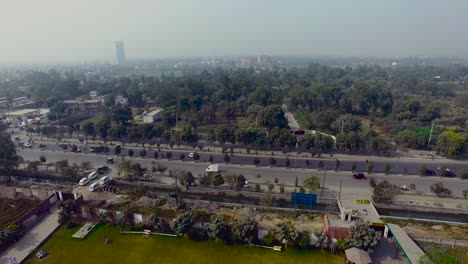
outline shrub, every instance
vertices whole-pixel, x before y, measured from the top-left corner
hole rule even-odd
[[[271,234],[267,234],[269,235],[266,235],[263,239],[264,244],[267,246],[271,246],[273,243],[274,238],[273,237]]]

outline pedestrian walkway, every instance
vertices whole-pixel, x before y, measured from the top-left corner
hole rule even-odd
[[[4,253],[0,255],[0,263],[8,263],[9,258],[16,258],[17,263],[22,263],[28,256],[32,252],[45,240],[59,227],[58,220],[58,209],[55,209],[52,213],[46,216],[35,226],[31,229],[17,242],[7,249]]]

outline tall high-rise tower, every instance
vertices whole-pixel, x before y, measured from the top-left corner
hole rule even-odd
[[[124,45],[123,41],[116,41],[115,44],[116,57],[117,63],[118,64],[120,65],[125,63],[126,59],[125,58]]]

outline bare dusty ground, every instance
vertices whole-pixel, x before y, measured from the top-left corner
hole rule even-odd
[[[442,224],[434,224],[426,222],[420,222],[401,220],[390,220],[390,222],[400,225],[405,231],[411,235],[433,237],[448,238],[460,240],[468,240],[468,227],[459,226]]]
[[[421,236],[449,238],[460,240],[468,240],[468,228],[459,226],[437,225],[428,226],[424,226],[410,223],[406,226],[403,229],[410,234]]]
[[[280,213],[260,212],[253,208],[247,207],[242,208],[233,209],[227,208],[220,208],[216,213],[220,215],[226,216],[232,220],[243,218],[248,218],[253,219],[258,223],[260,227],[271,230],[275,228],[276,225],[282,222],[290,221],[294,224],[298,231],[303,232],[322,232],[323,228],[323,216],[316,214],[302,214],[297,216],[292,213]]]
[[[12,223],[38,204],[41,202],[38,200],[25,199],[21,198],[14,199],[0,198],[0,229],[1,229]]]

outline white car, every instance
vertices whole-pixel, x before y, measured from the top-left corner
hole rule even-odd
[[[210,164],[206,170],[206,172],[215,172],[215,173],[219,172],[218,167],[218,165],[216,164],[211,164],[211,166]]]
[[[23,147],[28,148],[32,148],[32,144],[30,143],[23,143]]]
[[[89,191],[91,192],[94,192],[98,190],[100,186],[99,184],[95,182],[96,183],[92,183],[89,187]]]
[[[96,171],[91,172],[88,176],[88,179],[91,180],[93,180],[97,178],[98,174]]]
[[[79,181],[79,185],[82,186],[83,186],[89,183],[89,179],[85,177],[83,178]]]
[[[189,159],[190,158],[193,158],[194,157],[194,153],[192,152],[188,154]]]

